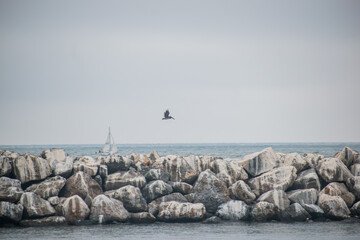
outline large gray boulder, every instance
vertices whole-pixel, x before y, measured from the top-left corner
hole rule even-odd
[[[188,194],[192,192],[193,188],[193,186],[184,182],[171,182],[169,183],[173,189],[174,192],[180,192],[182,194]]]
[[[223,159],[217,158],[219,159],[215,159],[209,163],[210,168],[216,175],[216,177],[223,181],[228,185],[226,186],[230,186],[234,183],[239,180],[244,180],[248,179],[248,175],[244,169],[239,162],[240,161],[228,159]]]
[[[9,157],[4,156],[0,156],[0,177],[5,176],[9,176],[12,171],[12,161],[13,159]]]
[[[316,189],[312,188],[310,189],[300,189],[287,192],[287,195],[291,202],[294,203],[298,203],[303,206],[305,204],[314,204],[317,202],[318,196],[318,192]]]
[[[340,196],[345,202],[348,207],[351,207],[353,204],[355,200],[355,195],[348,191],[348,190],[344,183],[332,182],[322,189],[319,195],[326,194],[333,196]]]
[[[153,162],[160,158],[160,156],[157,151],[153,150],[155,151],[152,151],[149,155],[149,157],[151,160]]]
[[[325,194],[321,194],[319,197],[318,202],[319,207],[324,211],[326,216],[330,218],[339,219],[345,219],[350,217],[350,211],[347,206],[344,200],[339,196],[333,196]]]
[[[258,202],[253,206],[251,211],[250,214],[250,218],[254,221],[260,222],[263,221],[269,220],[277,216],[280,212],[279,208],[274,204],[272,203],[261,201],[259,202]]]
[[[347,180],[346,184],[348,188],[355,196],[357,200],[360,200],[360,176],[355,176],[353,177],[352,177]]]
[[[27,192],[23,194],[22,195],[19,202],[19,203],[23,205],[25,210],[24,213],[24,217],[27,218],[36,218],[50,216],[55,215],[56,212],[49,202],[43,199],[38,195],[32,192]]]
[[[350,210],[353,216],[354,215],[359,216],[360,214],[360,201],[357,202],[352,206]]]
[[[38,219],[25,219],[21,221],[20,221],[19,225],[23,227],[37,227],[50,226],[54,226],[67,225],[67,223],[65,217],[61,216],[49,216],[51,217],[46,217]]]
[[[159,169],[152,169],[148,171],[145,175],[146,181],[149,182],[157,180],[161,180],[165,182],[169,181],[170,175],[166,172],[161,169],[157,168]]]
[[[7,177],[1,177],[0,180],[0,201],[15,202],[19,201],[21,196],[23,193],[23,191],[21,187],[21,183],[20,181],[16,179],[12,179]]]
[[[22,219],[23,211],[24,207],[20,204],[15,204],[13,203],[0,201],[0,222],[4,221],[6,222],[9,220],[14,222],[18,222]]]
[[[91,207],[90,220],[96,221],[101,223],[104,222],[109,223],[115,221],[123,222],[127,221],[130,217],[130,216],[129,212],[125,209],[122,202],[118,200],[111,198],[106,197],[108,196],[103,195],[99,195],[93,199]]]
[[[297,170],[297,172],[299,172],[305,169],[310,165],[308,163],[300,154],[296,153],[291,153],[287,154],[283,153],[277,153],[277,167],[284,166],[294,166]]]
[[[65,186],[66,180],[66,179],[60,176],[54,176],[56,177],[49,178],[44,181],[37,184],[34,184],[30,186],[25,190],[28,192],[33,192],[37,194],[44,199],[48,199],[49,197],[58,196],[59,193],[61,189]]]
[[[160,221],[174,222],[189,221],[198,221],[202,220],[206,212],[205,207],[203,204],[199,203],[194,204],[192,203],[184,203],[173,201],[169,202],[164,202],[160,204],[159,209],[159,213],[157,217]]]
[[[147,202],[150,202],[155,199],[162,196],[170,194],[173,190],[171,186],[171,185],[168,184],[161,180],[155,180],[157,181],[153,181],[148,184],[142,189],[142,193]]]
[[[311,218],[311,215],[298,203],[293,203],[285,209],[286,210],[281,211],[280,218],[285,221],[305,221]]]
[[[269,171],[273,169],[276,165],[277,160],[277,156],[275,152],[274,152],[272,148],[267,148],[263,150],[262,151],[251,154],[245,156],[241,162],[241,164],[249,174],[253,177],[257,176],[261,174]]]
[[[261,195],[257,200],[257,202],[261,202],[262,201],[271,203],[281,210],[283,210],[289,206],[290,205],[290,201],[288,198],[286,193],[282,190],[271,190],[273,191],[269,191]]]
[[[321,218],[324,217],[325,213],[324,212],[318,205],[312,204],[305,204],[301,206],[311,215],[313,219],[317,218]]]
[[[68,222],[80,221],[85,220],[88,216],[90,212],[88,206],[82,198],[77,195],[75,195],[65,199],[61,205],[62,207],[62,213]]]
[[[281,167],[274,169],[259,176],[251,179],[248,181],[248,185],[249,185],[257,197],[261,194],[274,189],[282,190],[286,191],[289,187],[291,187],[293,183],[296,178],[296,168],[292,166],[283,166],[285,167]]]
[[[217,178],[214,173],[209,170],[204,170],[199,176],[194,186],[193,191],[193,199],[195,203],[202,203],[205,205],[207,212],[216,212],[218,206],[230,200],[229,193],[228,189],[225,183]]]
[[[139,188],[129,185],[128,185],[115,190],[113,190],[105,192],[104,194],[110,198],[113,198],[121,201],[124,205],[127,210],[133,212],[142,212],[147,210],[147,203],[144,197],[143,197]]]
[[[351,173],[355,176],[360,176],[360,164],[358,163],[351,165],[350,169]]]
[[[96,176],[98,172],[98,169],[100,165],[100,161],[97,159],[95,159],[90,156],[84,156],[80,157],[77,157],[74,162],[73,167],[74,172],[78,172],[81,171],[86,173],[90,175],[91,176]]]
[[[127,185],[131,185],[136,187],[141,188],[146,184],[146,180],[144,176],[135,170],[133,169],[128,170],[130,171],[123,171],[111,174],[105,179],[104,186],[105,190],[107,191],[120,188]]]
[[[199,157],[197,156],[190,156],[186,157],[181,157],[171,158],[167,160],[166,159],[164,170],[169,173],[170,177],[170,180],[174,182],[185,182],[191,184],[196,180],[202,169],[201,168],[201,161]]]
[[[42,152],[41,156],[49,162],[51,168],[52,168],[54,176],[55,175],[59,175],[67,178],[67,177],[71,176],[72,171],[73,167],[73,158],[67,155],[63,149],[54,148],[52,149],[46,150]]]
[[[150,203],[148,205],[148,212],[155,216],[157,216],[159,209],[160,204],[164,202],[176,201],[177,202],[188,202],[188,200],[180,193],[174,193],[158,198]]]
[[[13,163],[13,171],[16,177],[16,178],[20,180],[22,184],[32,181],[45,179],[47,177],[51,175],[52,171],[52,170],[47,160],[44,159],[30,154],[26,154],[16,158]]]
[[[304,153],[304,160],[307,161],[307,162],[311,168],[316,168],[318,164],[321,160],[325,158],[323,155],[310,153],[306,153],[305,155]]]
[[[346,182],[347,179],[353,177],[353,176],[350,171],[346,166],[340,159],[336,158],[326,158],[321,160],[318,164],[316,169],[319,175],[327,182],[335,182],[333,181],[342,182]]]
[[[229,188],[230,193],[236,198],[236,199],[241,200],[248,204],[252,203],[256,198],[256,196],[251,190],[251,189],[244,181],[240,180],[236,182]]]
[[[297,177],[294,182],[292,187],[295,189],[304,189],[313,188],[319,191],[320,191],[321,186],[319,178],[315,170],[316,169],[311,168],[307,170],[305,170],[303,171],[298,174]]]
[[[216,213],[217,216],[224,220],[228,220],[235,221],[244,220],[248,219],[250,213],[250,209],[245,202],[237,200],[232,200],[227,202],[220,205]]]
[[[353,164],[355,156],[356,156],[357,152],[353,151],[352,149],[348,147],[344,147],[341,152],[336,153],[334,156],[334,158],[338,158],[339,159],[348,167]]]
[[[121,171],[127,171],[131,168],[130,167],[134,165],[134,161],[129,158],[118,155],[112,155],[108,156],[102,156],[98,157],[97,161],[99,161],[101,165],[105,165],[107,167],[108,171],[109,174],[116,173],[114,172]]]

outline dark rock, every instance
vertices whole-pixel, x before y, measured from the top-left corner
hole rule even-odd
[[[12,171],[12,158],[4,156],[0,156],[0,177],[5,176],[9,176]]]
[[[15,202],[19,201],[21,196],[23,193],[23,191],[21,187],[21,183],[20,181],[16,179],[12,179],[7,177],[1,177],[0,180],[0,201]]]
[[[14,222],[18,222],[22,219],[23,211],[24,207],[20,204],[16,204],[8,202],[0,202],[0,222],[9,220]]]
[[[155,199],[162,196],[170,194],[173,190],[171,186],[163,181],[161,180],[155,180],[157,181],[153,181],[148,184],[142,189],[142,193],[147,202],[150,202]]]
[[[311,215],[313,219],[319,218],[323,218],[325,215],[324,211],[317,205],[313,204],[305,204],[303,205],[302,205],[305,210]]]
[[[294,182],[292,187],[295,189],[306,189],[313,188],[319,191],[320,191],[321,186],[319,178],[315,170],[316,169],[311,168],[310,169],[300,172]]]
[[[287,195],[291,202],[295,203],[299,203],[300,205],[309,204],[314,204],[317,202],[318,196],[318,192],[316,189],[312,188],[310,189],[300,189],[287,192]]]
[[[260,201],[253,206],[251,211],[250,214],[251,219],[254,221],[260,222],[269,220],[277,216],[280,212],[279,208],[274,204],[272,203],[261,201]]]
[[[137,213],[131,213],[130,221],[133,223],[152,223],[156,221],[156,219],[151,213],[145,212],[139,212]]]
[[[101,165],[105,165],[107,168],[109,174],[116,173],[114,172],[121,171],[127,171],[131,168],[130,167],[134,165],[134,161],[129,158],[120,156],[121,155],[112,155],[108,156],[105,156],[107,157],[102,156],[98,158],[98,161],[100,161]]]
[[[360,176],[355,176],[350,178],[349,178],[346,183],[346,184],[349,189],[355,196],[357,200],[360,200]]]
[[[280,218],[284,221],[306,221],[306,220],[311,218],[311,215],[298,203],[293,203],[285,209],[286,210],[281,211]]]
[[[145,175],[146,181],[149,182],[157,180],[161,180],[165,182],[169,181],[170,176],[169,175],[169,174],[161,169],[150,169]]]
[[[179,192],[183,194],[188,194],[192,192],[193,188],[193,186],[184,182],[170,182],[170,184],[172,187],[174,192]]]

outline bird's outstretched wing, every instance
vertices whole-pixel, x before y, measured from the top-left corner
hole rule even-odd
[[[167,118],[168,118],[170,113],[169,114],[169,110],[166,110],[164,113],[164,117]]]

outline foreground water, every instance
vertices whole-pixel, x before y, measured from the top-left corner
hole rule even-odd
[[[90,239],[99,239],[103,240],[118,239],[145,239],[149,240],[162,239],[216,239],[237,240],[241,239],[252,240],[272,239],[281,240],[297,239],[338,240],[358,240],[360,236],[360,223],[336,222],[287,223],[279,223],[275,222],[263,223],[231,222],[224,222],[214,225],[210,225],[199,223],[156,223],[147,225],[123,224],[103,225],[81,226],[65,226],[26,228],[0,228],[0,239],[77,239],[81,240]]]

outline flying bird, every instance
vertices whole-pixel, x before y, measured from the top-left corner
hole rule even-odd
[[[171,116],[170,115],[169,109],[168,111],[167,109],[164,113],[164,118],[161,119],[163,120],[167,120],[171,119],[176,120]]]

